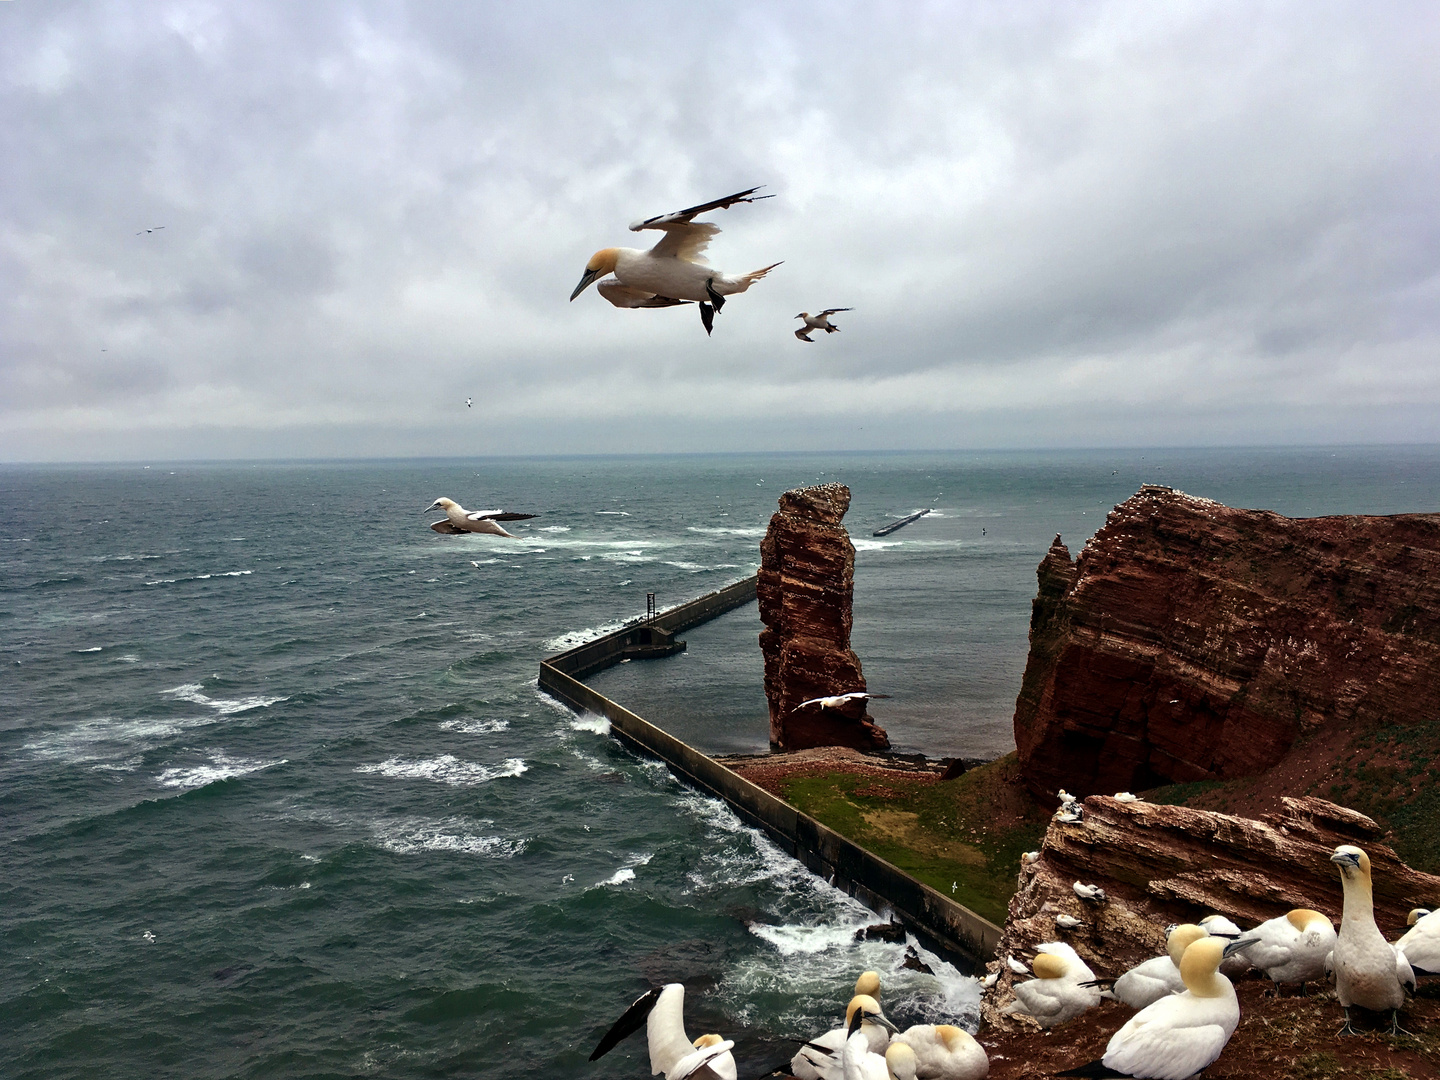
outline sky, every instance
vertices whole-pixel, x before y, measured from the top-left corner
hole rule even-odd
[[[718,7],[667,3],[93,2],[6,0],[0,17],[0,461],[1440,442],[1440,8],[1431,3],[729,3]],[[784,263],[724,309],[707,339],[695,308],[616,310],[592,289],[568,301],[591,253],[607,246],[649,247],[661,234],[628,232],[628,223],[760,184],[775,198],[705,215],[722,228],[706,258],[731,274]],[[812,345],[795,340],[795,313],[850,306]]]

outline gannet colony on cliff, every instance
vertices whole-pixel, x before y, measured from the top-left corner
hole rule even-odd
[[[649,250],[616,247],[604,248],[593,254],[570,298],[571,302],[605,273],[614,275],[598,282],[597,291],[614,306],[624,308],[657,308],[697,302],[707,336],[712,332],[714,315],[722,310],[727,296],[744,292],[781,263],[777,262],[743,275],[730,275],[699,261],[711,239],[722,230],[712,223],[692,221],[698,214],[773,197],[754,195],[759,186],[679,211],[631,223],[630,231],[661,230],[666,235]]]

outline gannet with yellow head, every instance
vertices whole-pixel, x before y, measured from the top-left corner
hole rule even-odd
[[[1403,953],[1416,975],[1440,975],[1440,910],[1434,911],[1422,908],[1411,910],[1408,920],[1409,929],[1394,945]]]
[[[905,1064],[906,1050],[913,1059],[909,1074],[920,1080],[980,1080],[988,1075],[989,1061],[984,1049],[969,1033],[953,1025],[913,1025],[893,1038],[885,1054],[893,1075],[903,1080],[902,1073],[890,1055],[899,1052],[901,1064]]]
[[[1040,945],[1032,966],[1036,979],[1012,986],[1016,999],[1003,1007],[1002,1012],[1013,1015],[1029,1015],[1047,1029],[1072,1019],[1100,1002],[1100,992],[1093,986],[1094,974],[1069,944],[1053,942]]]
[[[1285,915],[1261,923],[1238,940],[1255,940],[1246,954],[1252,966],[1265,972],[1275,984],[1277,994],[1281,983],[1299,983],[1303,997],[1306,982],[1323,978],[1325,957],[1333,950],[1337,935],[1331,920],[1322,913],[1311,909],[1294,909]]]
[[[453,500],[446,497],[440,497],[422,512],[428,512],[438,509],[446,513],[446,518],[431,524],[430,528],[436,532],[449,534],[476,533],[516,538],[499,525],[499,521],[527,520],[533,518],[535,514],[505,512],[500,510],[471,512]]]
[[[1331,857],[1341,875],[1343,894],[1342,920],[1331,957],[1337,993],[1345,1018],[1340,1034],[1355,1034],[1348,1012],[1353,1004],[1372,1011],[1389,1011],[1391,1015],[1391,1034],[1401,1033],[1397,1014],[1405,1002],[1406,989],[1415,990],[1415,977],[1404,953],[1386,941],[1374,921],[1371,864],[1366,852],[1353,845],[1340,845]]]
[[[692,219],[704,212],[773,197],[755,195],[756,187],[683,210],[631,223],[631,231],[654,229],[665,232],[665,236],[649,250],[618,247],[602,248],[591,257],[570,299],[574,300],[589,285],[607,274],[614,276],[598,282],[597,291],[616,307],[629,308],[667,307],[697,301],[707,335],[712,331],[714,314],[722,309],[727,296],[743,292],[781,263],[733,277],[705,264],[700,259],[711,239],[721,231],[714,223],[696,223]]]
[[[883,1053],[896,1029],[895,1025],[885,1017],[877,1000],[868,993],[857,992],[847,1005],[845,1025],[827,1031],[804,1044],[791,1060],[792,1073],[801,1080],[843,1080],[842,1054],[851,1036],[858,1032],[865,1034],[867,1050],[877,1056]],[[873,972],[865,972],[857,981],[857,988],[873,986],[878,992],[879,976]]]
[[[1207,931],[1197,924],[1179,924],[1168,929],[1166,943],[1166,954],[1140,963],[1115,979],[1108,990],[1102,990],[1102,996],[1110,997],[1138,1010],[1145,1008],[1164,997],[1184,991],[1185,987],[1181,975],[1180,964],[1186,949],[1195,941],[1208,936]],[[1095,986],[1103,985],[1106,980],[1097,980]]]

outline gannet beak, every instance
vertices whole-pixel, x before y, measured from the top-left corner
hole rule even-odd
[[[1349,866],[1357,869],[1359,865],[1359,859],[1357,855],[1351,852],[1344,852],[1338,851],[1330,857],[1330,861],[1343,866]]]
[[[438,500],[425,508],[420,512],[424,513],[428,513],[438,508],[439,504]]]
[[[1232,955],[1249,948],[1260,941],[1259,937],[1242,937],[1232,941],[1225,945],[1222,954],[1222,958],[1227,958]]]
[[[602,272],[598,270],[587,270],[583,273],[579,283],[571,294],[570,300],[572,301],[586,289]]]
[[[892,1034],[900,1034],[900,1029],[881,1014],[873,1014],[867,1017],[872,1023],[876,1023],[886,1029]]]

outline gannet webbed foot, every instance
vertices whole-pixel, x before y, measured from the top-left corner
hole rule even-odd
[[[1352,1027],[1348,1008],[1342,1009],[1344,1017],[1344,1023],[1337,1033],[1337,1037],[1346,1035],[1350,1035],[1354,1036],[1360,1034]]]
[[[714,312],[711,306],[703,301],[698,304],[702,321],[708,337],[712,333]]]
[[[706,291],[716,312],[722,311],[724,303],[724,298],[713,289],[713,277],[706,280]]]
[[[1392,1010],[1392,1021],[1390,1029],[1391,1036],[1404,1035],[1414,1035],[1403,1028],[1399,1026],[1398,1009]]]

